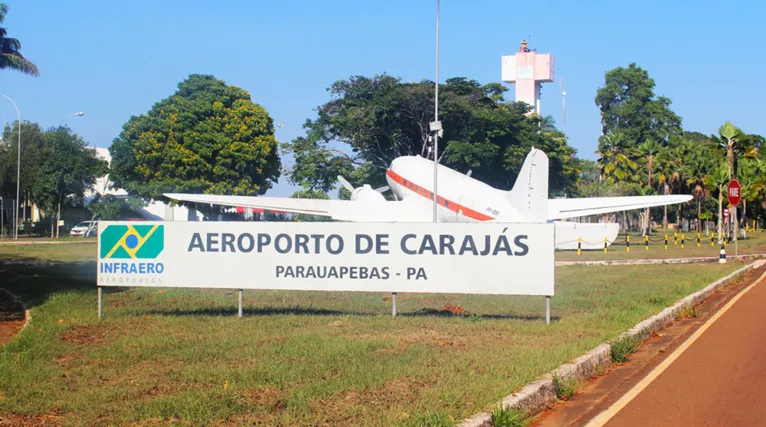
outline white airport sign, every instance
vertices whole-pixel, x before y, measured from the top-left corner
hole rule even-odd
[[[97,286],[103,286],[305,290],[310,291],[356,291],[527,295],[554,296],[554,225],[541,223],[355,223],[329,222],[132,222],[102,221],[99,228]]]

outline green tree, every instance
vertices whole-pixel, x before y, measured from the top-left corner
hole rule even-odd
[[[718,241],[719,244],[723,242],[722,235],[723,201],[724,196],[726,192],[726,186],[728,182],[728,177],[727,166],[722,162],[715,170],[705,177],[704,181],[708,188],[713,192],[717,192],[718,206],[718,221],[717,225]]]
[[[41,174],[40,166],[44,160],[45,138],[45,131],[36,123],[25,121],[22,123],[21,144],[20,199],[19,206],[24,206],[29,199],[31,191]],[[4,130],[2,143],[0,143],[0,192],[3,197],[15,199],[16,193],[18,154],[18,121],[11,125],[7,125]],[[26,210],[22,209],[20,221],[25,220]]]
[[[766,163],[759,159],[746,159],[741,165],[739,176],[741,186],[742,214],[743,237],[746,237],[747,221],[747,206],[748,202],[753,202],[757,201],[766,184]]]
[[[336,175],[344,175],[355,187],[365,182],[374,187],[385,185],[385,171],[395,157],[412,155],[429,156],[432,145],[429,138],[429,123],[434,117],[434,83],[429,81],[409,82],[385,74],[372,77],[357,76],[335,82],[329,89],[332,99],[318,108],[317,119],[305,122],[306,136],[283,145],[284,152],[293,154],[297,161],[288,173],[289,181],[302,187],[326,192],[336,186]],[[530,107],[522,103],[506,103],[503,99],[504,86],[496,83],[482,85],[466,78],[451,78],[439,87],[439,115],[444,127],[439,143],[440,162],[460,171],[474,170],[472,176],[498,188],[510,188],[527,153],[533,146],[545,150],[550,159],[551,180],[549,188],[553,194],[574,192],[579,171],[574,149],[568,145],[564,136],[558,132],[540,132],[541,119],[535,115],[528,115]]]
[[[654,162],[662,147],[655,141],[651,139],[648,139],[638,147],[638,152],[644,161],[647,169],[647,178],[645,186],[646,189],[641,192],[641,195],[650,195],[653,183],[652,179],[654,172]],[[650,208],[645,208],[643,230],[643,235],[649,233],[651,219],[650,216]]]
[[[209,193],[243,195],[256,195],[265,193],[279,177],[280,160],[272,119],[263,107],[252,102],[248,92],[207,75],[194,74],[179,84],[178,89],[173,95],[155,104],[147,114],[131,117],[110,148],[112,175],[115,185],[143,198],[167,201],[162,194],[168,192]]]
[[[597,90],[595,101],[601,112],[602,120],[602,134],[607,135],[611,133],[621,132],[632,147],[637,147],[645,141],[651,139],[663,144],[667,141],[670,136],[681,131],[681,118],[670,109],[671,100],[662,96],[656,97],[653,91],[655,86],[654,79],[650,78],[648,72],[639,67],[635,63],[631,63],[627,68],[618,67],[609,71],[605,74],[605,85]]]
[[[631,159],[635,157],[635,151],[627,140],[624,134],[618,132],[600,136],[596,153],[600,156],[598,162],[601,172],[602,178],[617,181],[631,181],[635,179],[633,172],[637,169],[637,162]]]
[[[552,115],[548,115],[540,119],[540,130],[547,133],[550,132],[557,132],[558,130],[555,126],[555,120]]]
[[[104,220],[109,220],[117,218],[122,208],[122,203],[112,194],[108,194],[102,195],[101,193],[97,193],[91,201],[87,204],[87,208],[91,213],[91,223],[97,219]],[[84,238],[89,234],[92,227],[90,227],[83,235]]]
[[[38,67],[26,58],[20,52],[21,48],[21,44],[18,39],[7,37],[7,29],[0,26],[0,69],[10,69],[18,71],[31,76],[38,77],[39,73]],[[0,5],[0,24],[3,23],[8,12],[8,6],[4,3]]]
[[[655,169],[657,173],[655,177],[657,183],[662,189],[661,193],[665,195],[672,194],[673,185],[681,179],[677,164],[677,155],[671,147],[665,147],[657,154]],[[663,216],[663,231],[667,234],[668,226],[668,206],[665,204]]]
[[[739,158],[750,158],[758,156],[752,145],[755,141],[741,130],[730,122],[726,121],[719,129],[719,140],[720,148],[724,150],[727,164],[729,182],[734,177],[738,177],[737,168]],[[732,209],[732,223],[734,226],[733,235],[738,236],[738,226],[737,209]]]
[[[99,176],[103,176],[107,171],[107,162],[97,157],[95,149],[89,148],[81,137],[73,133],[69,128],[60,127],[46,132],[42,161],[39,167],[40,173],[31,190],[31,200],[41,208],[47,217],[52,220],[51,238],[54,237],[54,224],[58,224],[60,214],[61,204],[69,198],[81,199],[86,189],[91,188]],[[58,227],[55,227],[55,237],[58,237]]]

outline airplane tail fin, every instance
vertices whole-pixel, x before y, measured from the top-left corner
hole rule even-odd
[[[508,199],[519,211],[530,219],[535,220],[545,221],[547,217],[548,199],[548,180],[549,160],[547,156],[543,151],[533,148],[528,154],[512,189],[507,194]]]

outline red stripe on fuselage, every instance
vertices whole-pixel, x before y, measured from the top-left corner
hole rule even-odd
[[[479,221],[493,220],[494,218],[466,207],[437,195],[437,203],[443,207],[451,211]],[[430,200],[433,200],[433,193],[425,188],[421,187],[414,183],[405,179],[388,168],[387,172],[387,176],[394,180],[398,184]]]

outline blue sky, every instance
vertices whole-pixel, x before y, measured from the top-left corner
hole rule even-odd
[[[37,79],[8,70],[0,72],[0,92],[15,99],[23,118],[53,127],[72,112],[85,111],[85,115],[65,122],[93,146],[108,147],[131,115],[147,112],[154,103],[174,92],[178,83],[192,73],[210,74],[249,91],[254,101],[264,106],[276,122],[286,126],[277,130],[277,138],[283,142],[303,134],[301,125],[315,114],[314,109],[329,99],[326,89],[334,80],[386,72],[407,80],[434,79],[435,0],[392,0],[385,2],[341,0],[310,1],[284,0],[171,1],[35,0],[4,0],[10,9],[4,25],[22,44],[22,53],[39,66],[42,75]],[[592,159],[600,131],[599,114],[593,100],[607,70],[634,62],[648,71],[656,83],[655,94],[669,96],[686,129],[711,134],[727,119],[750,133],[766,134],[764,34],[765,3],[757,1],[552,1],[516,2],[497,0],[442,0],[440,26],[440,80],[461,75],[485,83],[500,80],[501,56],[515,53],[521,40],[531,36],[531,47],[555,55],[557,81],[543,86],[542,112],[562,123],[560,76],[565,76],[567,95],[567,133],[579,156]],[[0,119],[10,121],[17,117],[10,102],[0,98]],[[283,176],[269,195],[290,195],[293,191]],[[513,99],[512,85],[506,98]]]

